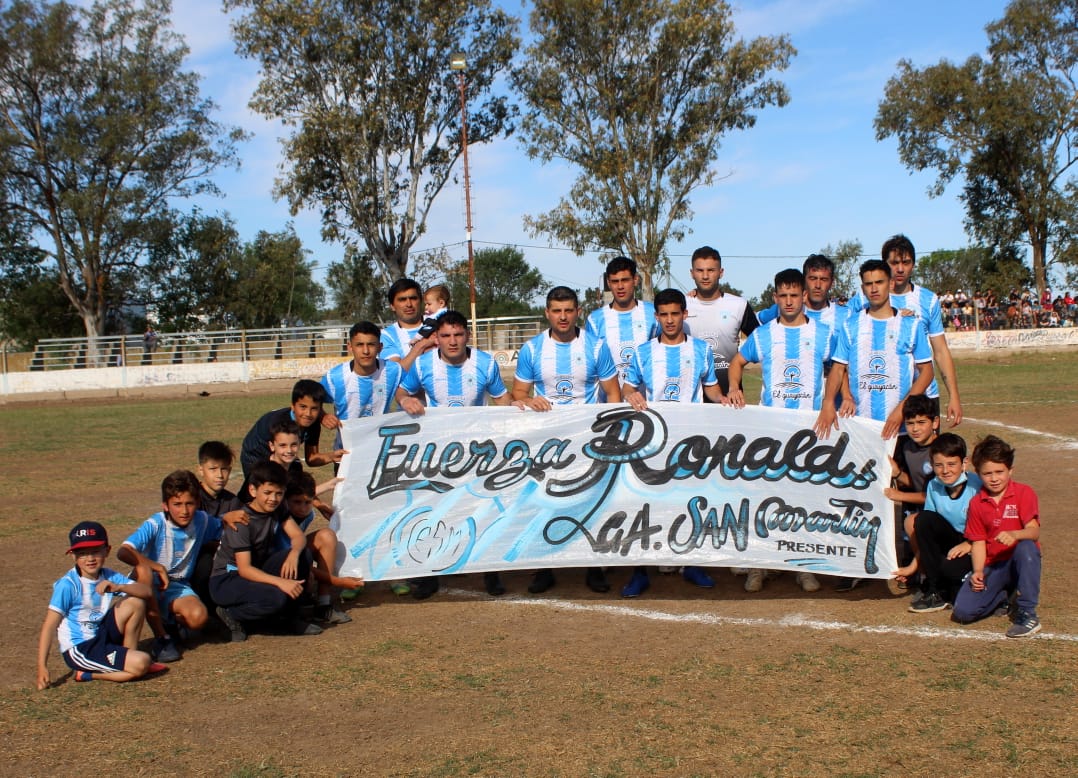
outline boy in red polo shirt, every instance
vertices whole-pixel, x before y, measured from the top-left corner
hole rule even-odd
[[[971,460],[984,485],[969,504],[965,536],[971,543],[972,574],[963,583],[955,602],[953,619],[961,623],[968,623],[989,615],[1006,602],[1010,592],[1016,592],[1016,613],[1006,635],[1013,638],[1028,637],[1040,631],[1041,627],[1036,611],[1039,595],[1041,568],[1041,553],[1038,541],[1040,529],[1038,499],[1032,487],[1012,480],[1014,449],[998,437],[989,435],[975,447]]]

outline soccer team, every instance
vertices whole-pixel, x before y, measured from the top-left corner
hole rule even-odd
[[[338,540],[330,527],[308,532],[317,509],[329,519],[333,508],[318,499],[337,479],[318,485],[299,463],[300,445],[310,468],[339,463],[344,454],[339,433],[328,453],[319,450],[321,430],[337,430],[342,420],[385,414],[395,405],[413,416],[437,406],[509,405],[542,413],[570,403],[625,402],[638,410],[666,402],[718,402],[735,410],[747,404],[740,382],[746,365],[759,362],[762,376],[761,406],[817,411],[816,434],[827,438],[841,417],[859,416],[882,422],[885,439],[898,435],[888,496],[901,506],[896,538],[909,555],[889,583],[894,591],[911,590],[910,611],[926,614],[952,607],[954,620],[965,624],[998,612],[1011,616],[1008,637],[1031,636],[1041,629],[1036,612],[1040,581],[1039,510],[1034,490],[1013,480],[1014,449],[990,435],[972,450],[973,472],[967,472],[966,443],[956,433],[941,433],[934,359],[949,390],[946,417],[954,427],[963,420],[957,380],[936,294],[911,282],[916,253],[909,239],[898,234],[884,244],[881,258],[860,265],[860,293],[843,306],[830,301],[835,265],[824,255],[810,255],[801,270],[785,269],[774,277],[774,305],[757,315],[741,297],[720,290],[723,269],[718,251],[705,245],[691,256],[692,292],[664,289],[650,302],[638,300],[636,263],[622,256],[608,263],[604,277],[613,298],[578,327],[580,303],[574,290],[559,285],[546,295],[547,329],[520,348],[511,392],[491,355],[469,346],[468,320],[449,308],[448,290],[439,284],[425,293],[412,279],[398,279],[387,293],[396,321],[383,329],[366,320],[350,328],[347,347],[351,357],[317,381],[297,381],[290,406],[266,414],[253,425],[240,450],[244,481],[238,495],[226,490],[235,457],[227,444],[208,440],[198,451],[198,474],[177,470],[162,481],[162,508],[125,540],[116,556],[134,569],[127,575],[104,566],[110,550],[106,529],[96,522],[80,522],[68,535],[75,567],[56,582],[39,639],[38,688],[49,686],[48,655],[54,634],[75,679],[124,681],[161,671],[180,656],[179,644],[208,623],[210,601],[233,641],[243,641],[253,624],[309,635],[351,619],[335,604],[335,591],[350,600],[364,587],[362,579],[335,574]],[[392,584],[393,591],[425,600],[440,588],[436,576]],[[623,597],[640,597],[651,585],[647,568],[639,567],[620,591]],[[715,581],[700,567],[686,566],[680,572],[690,584],[710,589]],[[552,569],[537,570],[528,588],[535,595],[556,585]],[[594,592],[610,591],[604,570],[589,567],[584,581]],[[746,575],[745,591],[761,591],[769,570],[734,570]],[[485,589],[494,596],[505,593],[499,574],[485,573]],[[799,572],[796,581],[808,593],[821,588],[812,572]],[[146,622],[155,635],[149,653],[137,648]],[[861,581],[845,577],[835,588],[847,592]]]

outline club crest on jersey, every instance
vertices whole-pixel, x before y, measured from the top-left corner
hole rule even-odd
[[[574,381],[570,378],[563,378],[556,380],[554,386],[554,392],[550,398],[551,402],[562,404],[571,403],[574,398]]]
[[[676,379],[669,379],[666,383],[663,389],[662,396],[662,401],[676,402],[680,402],[680,382]]]

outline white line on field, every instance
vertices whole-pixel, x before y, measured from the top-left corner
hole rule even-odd
[[[735,617],[696,612],[674,613],[651,609],[590,602],[573,602],[559,599],[514,597],[510,595],[497,598],[503,602],[519,605],[636,618],[654,621],[699,624],[714,626],[742,626],[776,628],[802,628],[819,631],[839,631],[872,634],[884,634],[913,637],[989,641],[1007,640],[1002,630],[995,632],[971,629],[924,627],[906,627],[890,625],[864,625],[845,622],[814,619],[800,614],[792,614],[778,619]],[[1078,642],[1078,635],[1041,632],[1035,638]],[[446,594],[471,598],[488,597],[479,591],[447,589]],[[993,619],[1002,625],[1006,621]]]
[[[1048,438],[1063,443],[1065,448],[1078,449],[1078,442],[1075,438],[1008,424],[997,421],[976,419],[967,417],[963,420],[979,424],[997,427],[1025,434]]]

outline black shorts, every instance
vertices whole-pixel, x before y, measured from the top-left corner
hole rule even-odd
[[[73,669],[104,673],[123,671],[128,650],[123,644],[123,636],[117,625],[114,608],[109,610],[100,624],[98,632],[94,637],[79,644],[63,653],[64,661]]]

